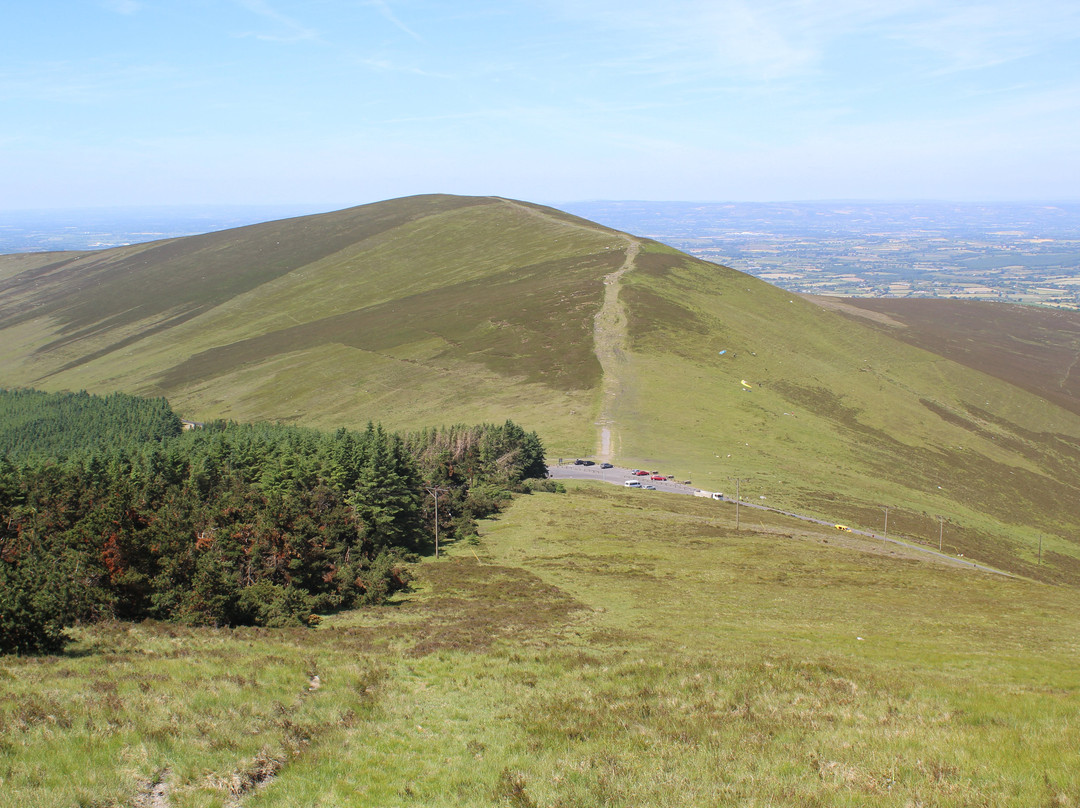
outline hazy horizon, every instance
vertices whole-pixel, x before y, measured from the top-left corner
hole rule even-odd
[[[1070,197],[1016,199],[902,198],[862,198],[852,197],[788,199],[683,198],[679,199],[620,198],[534,199],[495,193],[475,195],[505,198],[553,207],[598,204],[783,205],[819,205],[842,204],[879,205],[955,205],[959,206],[1000,205],[1080,205],[1080,192]],[[123,213],[157,215],[172,212],[185,215],[212,216],[215,212],[266,211],[280,218],[334,211],[386,201],[399,197],[351,203],[331,202],[224,203],[220,202],[148,203],[23,207],[0,207],[0,227],[4,216]],[[448,193],[452,192],[430,191],[405,196]]]
[[[738,269],[797,293],[866,296],[944,296],[1001,300],[1078,308],[1080,301],[1075,281],[1080,259],[1080,202],[965,203],[934,201],[897,201],[721,202],[617,200],[557,204],[562,210],[622,231],[654,239],[703,259]],[[0,253],[19,253],[93,250],[201,234],[318,212],[310,206],[231,205],[77,209],[0,213]]]

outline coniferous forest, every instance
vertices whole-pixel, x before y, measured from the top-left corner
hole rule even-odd
[[[177,621],[197,625],[312,625],[321,613],[382,601],[408,583],[407,562],[433,549],[437,500],[439,535],[444,542],[474,534],[476,520],[496,512],[515,490],[526,490],[526,480],[546,477],[541,441],[514,423],[429,429],[401,436],[370,424],[366,430],[325,432],[293,426],[216,422],[185,432],[166,400],[0,389],[0,653],[40,653],[62,649],[67,625],[104,619]]]

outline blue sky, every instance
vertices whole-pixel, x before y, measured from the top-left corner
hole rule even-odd
[[[598,199],[772,201],[825,199],[1072,200],[1080,198],[1080,5],[1073,0],[671,0],[303,0],[59,0],[46,4],[5,1],[0,8],[0,209],[161,204],[306,203],[345,206],[416,193],[492,194],[552,203]]]

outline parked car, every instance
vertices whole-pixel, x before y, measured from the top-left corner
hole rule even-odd
[[[640,487],[644,490],[657,490],[656,487],[650,484],[645,484]]]
[[[624,482],[624,486],[630,488],[641,488],[642,484],[637,480],[628,480]]]
[[[639,476],[648,476],[649,472],[642,470],[638,470],[633,472],[634,475]]]
[[[613,468],[613,464],[607,463],[601,463],[600,466],[601,469],[608,469]]]
[[[595,465],[594,461],[585,460],[580,463],[584,466],[591,466]]]
[[[666,481],[666,476],[657,474],[655,474],[650,477],[651,480],[658,481]]]
[[[845,525],[841,524],[836,524],[835,527],[838,530],[842,531],[851,532],[851,528]]]
[[[586,462],[580,459],[576,459],[574,462],[574,465],[584,465],[585,463]]]

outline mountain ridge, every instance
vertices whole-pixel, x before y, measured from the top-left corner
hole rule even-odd
[[[745,496],[874,528],[888,506],[890,529],[936,545],[941,528],[952,550],[1017,573],[1066,582],[1080,582],[1080,548],[1072,538],[1080,521],[1067,505],[1080,493],[1080,416],[1041,395],[922,345],[908,344],[887,327],[868,325],[728,268],[541,206],[495,197],[429,195],[98,253],[0,257],[0,332],[10,352],[0,360],[0,385],[165,395],[187,418],[295,421],[323,427],[358,426],[375,419],[392,428],[510,418],[540,432],[552,455],[618,457],[623,463],[659,467],[714,491],[740,480]]]

